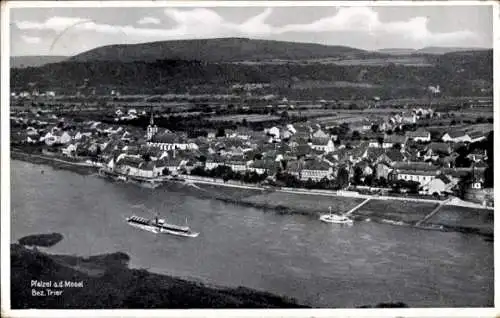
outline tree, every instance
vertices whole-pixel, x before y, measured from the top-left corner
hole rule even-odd
[[[226,133],[225,135],[225,129],[221,127],[220,126],[217,130],[216,135],[216,137],[225,137]]]
[[[461,198],[464,198],[466,192],[468,187],[472,181],[473,177],[472,173],[467,173],[466,175],[461,178],[460,179],[455,188],[456,195]]]
[[[311,178],[310,178],[306,181],[305,186],[307,189],[311,189],[315,188],[316,184]]]
[[[455,163],[456,167],[470,167],[472,162],[467,156],[469,152],[466,146],[463,146],[458,149],[457,150],[458,156],[455,160]]]
[[[379,126],[378,124],[374,124],[371,126],[371,130],[375,133],[379,132]]]
[[[337,178],[337,186],[342,189],[347,188],[349,184],[349,173],[347,169],[343,168],[341,168],[338,173]]]
[[[406,184],[406,188],[408,189],[409,193],[417,194],[419,190],[420,186],[420,183],[416,181],[407,181]]]
[[[430,131],[431,135],[431,140],[436,141],[440,139],[441,135],[442,134],[438,131]]]
[[[143,154],[142,157],[142,158],[145,162],[149,162],[151,161],[151,157],[150,155],[146,153],[147,154]]]
[[[255,154],[253,159],[256,160],[261,160],[263,159],[263,155],[261,153],[257,153]]]
[[[287,187],[300,187],[302,186],[302,182],[293,175],[285,172],[283,173],[276,174],[276,178],[277,180],[282,182]]]
[[[358,185],[362,184],[361,183],[361,179],[363,175],[363,171],[362,171],[361,167],[357,166],[354,168],[353,179],[353,184]]]
[[[373,175],[369,175],[367,176],[366,176],[364,181],[365,185],[370,186],[372,186],[374,182],[374,177]]]
[[[383,145],[384,139],[383,137],[378,137],[377,140],[379,145]]]
[[[381,187],[387,187],[388,183],[386,178],[384,177],[382,177],[378,179],[378,185]]]
[[[340,130],[344,133],[342,134],[346,134],[349,130],[349,124],[345,122],[344,122],[339,126]]]
[[[483,117],[477,117],[475,122],[479,124],[482,123],[483,123],[487,120]]]
[[[202,176],[206,176],[210,175],[210,173],[206,171],[203,167],[199,166],[198,166],[194,168],[190,171],[191,175]]]
[[[201,163],[205,164],[207,160],[207,157],[204,155],[200,155],[198,158],[198,159]]]
[[[359,140],[361,137],[359,131],[355,130],[357,131],[353,131],[352,135],[352,139],[357,140]]]
[[[280,161],[281,165],[284,171],[285,170],[287,169],[287,161],[283,159],[283,160]]]
[[[392,148],[397,150],[401,150],[401,146],[402,148],[401,144],[397,143],[396,143],[394,144],[393,144]]]

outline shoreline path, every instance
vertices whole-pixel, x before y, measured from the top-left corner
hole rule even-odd
[[[486,206],[476,203],[465,201],[456,197],[452,197],[446,200],[424,199],[418,198],[400,197],[362,194],[352,191],[317,190],[286,188],[278,188],[273,191],[294,194],[303,194],[327,196],[338,197],[347,197],[364,199],[383,200],[395,200],[411,202],[433,203],[441,205],[456,206],[470,208],[474,208],[490,210],[494,210],[494,207]],[[185,175],[181,175],[188,183],[197,184],[195,183],[214,185],[237,188],[268,191],[272,189],[255,185],[236,184],[208,178],[196,177]],[[29,154],[13,150],[12,152],[31,156],[37,158],[83,167],[98,167],[95,165],[87,163],[66,161],[61,159],[44,156],[41,155]],[[164,180],[167,178],[155,178],[156,181]]]

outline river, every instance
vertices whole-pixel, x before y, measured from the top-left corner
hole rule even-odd
[[[452,232],[429,231],[361,221],[349,227],[325,224],[310,216],[298,215],[284,215],[207,199],[199,199],[172,189],[144,189],[128,184],[113,183],[95,176],[87,176],[20,161],[11,160],[11,237],[13,241],[30,234],[58,232],[64,235],[64,240],[50,248],[51,252],[83,256],[119,251],[129,254],[131,267],[202,281],[206,283],[227,286],[244,286],[293,297],[301,303],[317,307],[351,307],[401,301],[412,307],[493,307],[493,244],[479,236]],[[192,229],[201,232],[198,238],[184,238],[166,235],[157,235],[128,226],[123,219],[132,214],[152,216],[142,205],[161,212],[171,222],[184,224],[186,217]]]

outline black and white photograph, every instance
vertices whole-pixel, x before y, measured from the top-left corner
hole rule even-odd
[[[2,281],[2,316],[22,317],[22,309],[94,309],[86,313],[97,318],[99,309],[146,309],[163,309],[353,309],[360,313],[382,309],[445,309],[494,310],[494,127],[497,123],[494,99],[499,85],[494,86],[494,34],[499,5],[495,2],[324,2],[311,5],[305,2],[132,2],[107,6],[106,2],[6,2],[2,8],[2,75]]]

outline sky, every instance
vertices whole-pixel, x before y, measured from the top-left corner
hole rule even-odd
[[[126,44],[167,40],[206,38],[235,37],[318,43],[328,45],[341,45],[370,50],[386,48],[412,48],[417,49],[429,46],[464,47],[493,47],[492,6],[407,6],[331,7],[262,7],[158,8],[16,8],[10,10],[11,42],[11,56],[32,55],[74,55],[101,46],[113,44]]]

